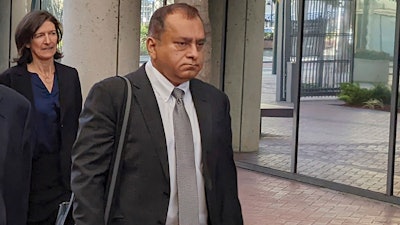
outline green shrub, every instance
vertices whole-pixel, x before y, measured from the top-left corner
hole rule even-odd
[[[382,84],[378,84],[372,89],[371,90],[372,94],[371,94],[374,99],[380,100],[383,104],[387,105],[390,104],[391,98],[391,93],[390,89],[386,87],[386,86]]]
[[[369,100],[365,102],[364,101],[363,107],[365,108],[374,109],[378,109],[376,108],[382,109],[384,108],[384,104],[381,100],[375,99],[371,99]]]
[[[384,105],[389,105],[391,100],[391,92],[389,88],[383,84],[376,85],[371,89],[361,88],[358,83],[342,83],[340,86],[341,92],[340,90],[339,99],[345,102],[350,105],[371,107],[375,108],[381,104]]]
[[[271,32],[265,32],[264,35],[264,40],[273,40],[273,38],[274,34]]]
[[[341,90],[339,95],[339,99],[344,101],[345,102],[350,105],[353,105],[362,106],[364,102],[365,102],[372,98],[372,94],[371,91],[365,88],[360,88],[359,84],[357,83],[343,83],[339,85]]]

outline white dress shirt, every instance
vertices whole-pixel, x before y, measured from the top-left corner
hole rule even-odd
[[[173,125],[173,112],[175,105],[175,99],[171,94],[175,86],[170,82],[156,69],[152,65],[151,61],[148,61],[145,66],[145,70],[152,86],[159,108],[163,124],[167,146],[170,180],[170,197],[167,215],[166,225],[174,225],[178,224],[178,204],[177,193],[176,170],[175,143]],[[182,89],[185,93],[183,101],[190,120],[193,134],[193,139],[195,155],[195,163],[199,202],[199,217],[200,225],[207,225],[207,219],[208,217],[206,203],[204,185],[204,181],[202,173],[201,146],[201,140],[198,120],[196,112],[189,87],[190,83],[189,81],[185,82],[176,87]]]

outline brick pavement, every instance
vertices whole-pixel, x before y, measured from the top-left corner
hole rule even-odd
[[[332,99],[324,101],[303,101],[300,110],[300,121],[298,151],[298,173],[309,176],[382,193],[386,193],[386,177],[389,141],[389,113],[375,110],[353,108],[340,105],[340,101]],[[254,153],[241,153],[235,155],[236,160],[285,171],[290,171],[290,157],[291,151],[293,118],[263,118],[259,151]],[[394,194],[400,196],[400,154],[397,150]]]
[[[341,106],[342,103],[334,98],[311,98],[301,100],[298,154],[298,173],[304,175],[382,193],[386,192],[386,177],[389,141],[389,127],[390,113],[366,109],[360,109]],[[399,213],[399,206],[394,206],[390,204],[300,183],[296,181],[288,180],[239,169],[239,186],[246,225],[313,224],[400,224]],[[292,136],[293,124],[293,118],[262,118],[261,128],[260,147],[258,152],[250,153],[235,153],[235,160],[284,171],[290,171],[290,156],[293,140]],[[276,76],[271,74],[270,64],[264,62],[261,103],[275,103],[275,82]],[[397,147],[394,184],[394,196],[400,196],[400,148]]]
[[[373,200],[349,194],[343,193],[298,182],[271,176],[243,169],[238,168],[238,178],[239,196],[242,206],[244,221],[244,225],[352,225],[381,224],[390,225],[400,224],[400,208],[399,206]]]

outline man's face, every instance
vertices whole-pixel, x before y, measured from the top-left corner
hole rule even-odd
[[[200,18],[188,19],[179,12],[166,16],[164,31],[160,36],[159,41],[151,36],[147,41],[147,45],[149,53],[151,57],[153,66],[167,78],[170,82],[176,86],[195,77],[202,68],[204,59],[203,47],[205,42],[205,37],[204,28]]]

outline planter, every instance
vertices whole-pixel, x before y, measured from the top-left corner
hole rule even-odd
[[[264,39],[264,49],[272,49],[273,47],[273,40],[268,40]]]
[[[388,84],[389,68],[389,61],[387,60],[374,60],[368,59],[354,58],[354,60],[353,81],[359,83],[368,83],[377,84],[379,83]]]

